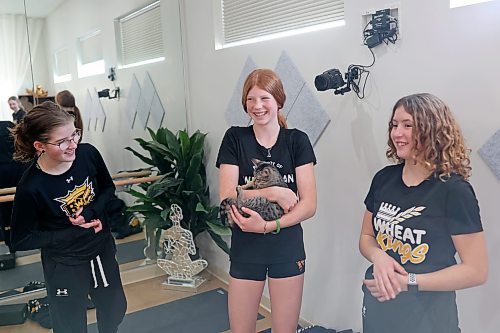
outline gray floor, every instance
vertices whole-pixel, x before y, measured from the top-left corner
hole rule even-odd
[[[4,291],[17,288],[20,288],[26,285],[31,281],[44,281],[42,267],[40,262],[35,262],[35,263],[23,265],[19,265],[12,269],[0,271],[0,291]],[[144,240],[137,240],[117,245],[117,260],[119,264],[122,264],[138,260],[145,259],[143,251],[145,245]],[[23,253],[16,252],[16,256],[27,255],[23,252],[32,252],[30,251],[22,251]],[[37,253],[38,249],[34,252]]]

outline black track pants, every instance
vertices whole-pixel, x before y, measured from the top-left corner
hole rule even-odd
[[[90,262],[78,265],[67,265],[56,262],[47,256],[42,256],[42,261],[46,283],[50,311],[54,333],[87,333],[87,299],[89,294],[96,307],[97,322],[100,333],[115,333],[124,316],[127,305],[115,256],[115,247],[111,241],[98,256]]]

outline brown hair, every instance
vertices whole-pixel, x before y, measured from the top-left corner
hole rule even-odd
[[[249,91],[254,87],[257,87],[266,91],[272,95],[278,104],[278,122],[281,127],[288,128],[287,122],[285,117],[280,110],[283,108],[286,98],[282,82],[275,72],[269,69],[256,69],[249,74],[246,79],[243,87],[242,98],[242,104],[246,113],[247,111],[246,102]]]
[[[471,170],[470,161],[470,150],[466,147],[464,138],[459,126],[454,118],[450,109],[442,100],[432,94],[424,93],[406,96],[397,101],[393,108],[391,119],[389,123],[389,131],[388,148],[386,154],[387,158],[400,162],[404,161],[397,156],[396,149],[391,139],[390,135],[392,128],[392,119],[397,108],[403,107],[405,111],[413,117],[413,126],[414,156],[421,156],[427,168],[433,171],[443,180],[449,178],[452,173],[457,173],[466,180],[470,177]]]
[[[74,122],[74,117],[67,112],[63,110],[56,104],[50,101],[47,101],[35,106],[32,110],[28,112],[23,121],[14,127],[11,131],[15,145],[15,151],[13,156],[15,160],[24,161],[31,161],[36,155],[36,150],[33,144],[36,141],[47,142],[51,133],[55,128],[69,124]]]
[[[75,119],[74,123],[76,128],[80,129],[82,134],[80,140],[81,142],[83,135],[83,122],[81,114],[79,109],[76,105],[74,96],[69,90],[64,90],[57,93],[56,98],[56,103],[65,111],[73,115]]]
[[[17,102],[20,103],[19,98],[16,96],[10,96],[8,99],[8,101],[11,101],[12,100]]]

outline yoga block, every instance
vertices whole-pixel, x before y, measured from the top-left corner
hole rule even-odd
[[[0,257],[0,270],[4,270],[11,269],[15,267],[15,255],[14,253],[10,253],[8,254],[1,254]]]
[[[15,325],[24,323],[28,315],[28,308],[26,303],[22,304],[0,305],[0,326]]]

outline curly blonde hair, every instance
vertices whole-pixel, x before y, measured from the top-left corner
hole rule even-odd
[[[439,98],[429,93],[421,93],[403,97],[394,104],[388,131],[389,132],[388,147],[386,154],[388,158],[401,164],[404,160],[398,157],[396,149],[391,139],[392,121],[395,112],[399,107],[403,107],[405,111],[413,117],[413,123],[414,157],[419,156],[423,161],[426,167],[434,173],[438,175],[441,180],[447,180],[453,172],[461,176],[467,181],[471,174],[470,157],[470,150],[466,147],[464,138],[459,126],[452,114],[449,107]]]

